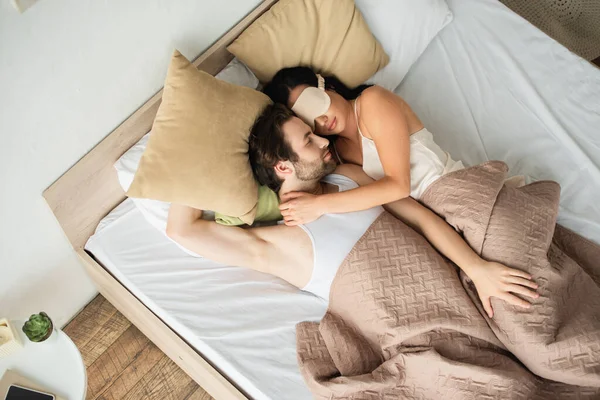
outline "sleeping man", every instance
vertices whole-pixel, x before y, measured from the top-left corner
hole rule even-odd
[[[202,256],[223,264],[250,268],[277,276],[301,289],[328,300],[330,287],[338,269],[355,244],[376,219],[385,211],[383,207],[376,207],[363,211],[341,214],[327,214],[309,224],[297,226],[280,225],[249,228],[232,227],[201,219],[203,211],[185,206],[173,204],[170,209],[167,227],[167,235],[186,248]],[[276,104],[267,107],[255,123],[250,138],[250,158],[255,175],[261,184],[270,186],[280,197],[295,190],[317,195],[349,190],[373,181],[359,167],[352,165],[337,165],[328,149],[328,140],[315,135],[307,125],[284,106]],[[426,237],[435,248],[455,263],[472,279],[487,313],[492,318],[491,297],[497,297],[517,306],[530,307],[529,303],[514,294],[535,298],[537,286],[527,273],[481,259],[445,221],[410,197],[386,205],[387,211],[399,218],[397,224],[405,223]]]

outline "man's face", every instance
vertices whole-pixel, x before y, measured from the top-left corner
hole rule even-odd
[[[336,168],[336,164],[331,154],[328,149],[329,140],[318,136],[312,132],[310,127],[297,117],[293,117],[284,123],[282,128],[285,138],[298,157],[297,161],[291,163],[294,167],[296,176],[299,180],[306,181],[317,180],[333,172]]]

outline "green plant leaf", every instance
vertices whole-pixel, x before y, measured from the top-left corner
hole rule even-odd
[[[38,314],[34,314],[30,316],[29,320],[24,323],[22,330],[32,342],[38,342],[46,338],[49,332],[52,328],[52,321],[45,312],[41,312]]]

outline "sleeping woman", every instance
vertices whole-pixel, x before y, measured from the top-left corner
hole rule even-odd
[[[263,91],[275,102],[285,104],[320,136],[336,135],[335,150],[340,161],[359,165],[375,181],[371,184],[344,192],[316,196],[307,193],[293,192],[282,198],[281,211],[286,225],[292,226],[311,222],[324,214],[354,212],[389,203],[410,196],[419,200],[427,187],[444,174],[464,168],[462,162],[455,161],[434,142],[432,135],[402,98],[382,87],[364,85],[350,89],[334,77],[322,77],[306,67],[281,69]]]

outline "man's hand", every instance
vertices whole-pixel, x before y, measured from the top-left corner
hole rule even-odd
[[[533,289],[537,289],[538,285],[532,281],[530,275],[522,271],[510,268],[502,264],[494,262],[488,262],[482,260],[482,262],[473,268],[469,269],[468,275],[474,283],[481,301],[486,312],[490,318],[493,318],[493,310],[491,304],[491,297],[495,297],[506,301],[511,304],[525,308],[529,308],[531,304],[515,295],[515,293],[524,296],[532,298],[538,298],[539,294]]]
[[[321,217],[324,213],[320,208],[318,200],[319,196],[303,192],[291,192],[282,196],[281,200],[282,202],[279,207],[286,226],[293,226],[309,223]]]

